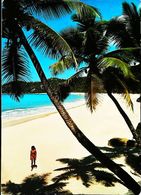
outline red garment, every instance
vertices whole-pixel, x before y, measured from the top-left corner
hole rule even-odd
[[[37,154],[36,149],[32,150],[31,149],[30,156],[30,160],[36,159]]]

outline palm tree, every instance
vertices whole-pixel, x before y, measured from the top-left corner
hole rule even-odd
[[[123,12],[122,16],[118,17],[113,19],[109,22],[108,27],[107,35],[109,35],[116,45],[116,46],[121,48],[132,47],[140,47],[140,37],[141,39],[140,30],[140,23],[141,13],[141,9],[140,7],[138,11],[137,8],[134,3],[128,4],[130,3],[125,2],[123,3],[122,4],[122,8]],[[134,59],[135,61],[140,63],[140,50],[134,52]]]
[[[135,192],[136,194],[140,192],[140,187],[134,179],[120,167],[103,154],[80,130],[71,118],[68,113],[60,102],[56,93],[52,89],[33,50],[29,44],[23,32],[22,27],[24,26],[28,29],[32,28],[34,30],[31,42],[35,44],[36,47],[41,47],[46,46],[46,43],[49,43],[44,51],[55,56],[59,55],[67,55],[64,52],[64,48],[66,48],[67,54],[69,53],[74,57],[72,52],[70,48],[66,42],[65,47],[62,47],[60,43],[62,40],[62,38],[57,36],[55,32],[41,22],[36,19],[28,13],[32,13],[33,11],[37,11],[41,13],[49,8],[49,14],[53,7],[54,9],[54,3],[58,1],[53,1],[53,6],[50,7],[51,1],[28,1],[24,0],[22,1],[10,0],[12,1],[5,0],[3,3],[3,36],[8,39],[7,44],[7,53],[5,53],[4,58],[3,69],[4,77],[7,81],[11,83],[12,94],[16,94],[17,99],[20,97],[21,93],[17,87],[20,81],[24,78],[25,74],[25,69],[22,52],[20,56],[19,53],[22,45],[32,61],[35,68],[48,95],[52,102],[55,106],[58,111],[66,124],[78,141],[92,154],[103,164],[120,178],[128,188]],[[86,7],[82,4],[78,4],[82,7],[77,11],[82,11],[82,14],[86,10],[91,10],[89,11],[95,13],[95,9],[91,7],[86,6]],[[58,17],[60,9],[55,8],[55,12]],[[11,14],[11,7],[14,9]],[[63,4],[67,5],[65,2],[61,1]],[[73,0],[71,6],[75,3]],[[66,10],[69,10],[68,5]]]
[[[123,14],[122,16],[111,20],[108,27],[107,35],[111,37],[112,41],[114,41],[117,47],[123,47],[121,48],[128,47],[140,47],[140,38],[141,40],[140,27],[141,9],[140,7],[138,11],[137,8],[134,3],[128,4],[130,3],[125,2],[122,4]],[[140,54],[141,48],[140,50],[134,51],[133,54],[133,62],[134,66],[131,67],[132,70],[138,78],[138,71],[136,71],[136,69],[141,70],[141,61]],[[136,128],[136,132],[138,135],[139,140],[138,143],[140,147],[141,145],[141,135],[140,131],[138,134],[138,126],[141,124],[138,124]],[[140,89],[141,81],[139,78],[137,84],[139,87]]]
[[[8,194],[15,195],[17,194],[22,195],[30,195],[34,194],[39,195],[47,195],[62,194],[66,194],[68,195],[73,194],[70,191],[62,189],[66,186],[67,183],[61,182],[55,182],[51,184],[50,185],[48,181],[49,179],[49,175],[51,174],[47,174],[39,175],[34,174],[25,178],[22,183],[18,184],[16,184],[10,181],[5,184],[2,184],[2,190],[4,194]]]
[[[113,97],[112,91],[120,85],[120,90],[123,94],[129,105],[133,110],[133,105],[131,100],[125,80],[129,80],[130,76],[134,80],[135,80],[133,75],[128,64],[131,62],[133,56],[128,57],[131,52],[137,53],[141,47],[137,46],[136,45],[136,49],[131,48],[127,48],[120,49],[107,53],[107,49],[109,44],[108,41],[109,32],[106,34],[108,22],[96,21],[94,17],[90,14],[86,16],[77,14],[73,16],[73,20],[79,22],[79,27],[76,29],[71,28],[67,29],[62,32],[62,36],[64,37],[71,47],[75,54],[79,63],[85,62],[86,66],[82,68],[73,76],[68,80],[69,84],[73,83],[73,79],[80,76],[83,72],[87,72],[87,104],[91,111],[96,108],[97,103],[98,105],[98,100],[96,96],[96,92],[98,92],[104,88],[109,96],[115,104],[128,126],[132,134],[138,145],[140,145],[141,141],[131,121],[114,96]],[[60,59],[60,61],[52,65],[51,67],[53,74],[58,74],[56,73],[64,71],[67,67],[67,69],[72,65],[74,66],[73,61],[69,66],[70,57],[65,57],[67,58]],[[67,85],[63,86],[63,93],[65,92],[64,87],[66,88],[66,92],[68,93],[69,87],[67,90]]]

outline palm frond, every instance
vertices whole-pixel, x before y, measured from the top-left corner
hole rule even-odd
[[[131,97],[127,89],[125,89],[123,96],[128,106],[131,107],[132,110],[134,110],[133,107],[133,103],[131,99]]]
[[[125,2],[123,4],[122,2],[122,7],[124,15],[126,15],[133,19],[134,17],[137,18],[139,16],[137,10],[137,9],[134,3],[128,4],[130,3]]]
[[[126,28],[126,25],[124,21],[119,18],[115,18],[111,20],[108,23],[107,31],[106,32],[106,36],[110,37],[111,41],[113,41],[116,46],[120,48],[133,47],[134,45],[134,41],[132,37],[131,37],[129,32]]]
[[[50,66],[51,71],[54,76],[55,76],[60,73],[62,73],[66,70],[70,68],[74,67],[74,62],[71,57],[72,56],[65,56],[63,57],[57,62]]]
[[[79,58],[82,58],[83,51],[83,47],[82,47],[83,45],[84,33],[80,32],[78,28],[68,28],[61,31],[61,36],[65,39],[72,49],[75,55],[76,56],[78,57],[79,55]],[[78,59],[77,60],[78,62]]]
[[[122,72],[116,71],[118,70],[112,67],[108,67],[103,73],[103,77],[104,83],[106,90],[110,90],[111,92],[115,92],[120,91],[121,96],[122,95],[126,102],[129,107],[133,110],[133,105],[130,95],[129,90],[127,84],[126,85],[127,79],[120,73]]]
[[[126,24],[127,28],[130,32],[131,36],[134,38],[136,46],[138,45],[139,47],[140,35],[140,18],[139,14],[137,10],[137,8],[134,3],[129,4],[126,2],[125,1],[122,5],[123,9],[123,13],[126,18]]]
[[[127,48],[123,48],[117,49],[113,51],[106,53],[108,54],[102,55],[105,57],[109,57],[116,56],[116,55],[125,59],[125,61],[130,61],[134,59],[132,58],[134,58],[132,53],[135,51],[139,51],[140,52],[141,51],[141,47],[129,47]]]
[[[24,92],[24,88],[23,90],[22,87],[21,82],[23,81],[25,82],[29,80],[30,73],[28,65],[28,59],[26,54],[22,48],[18,48],[19,46],[14,42],[12,42],[11,45],[7,46],[3,49],[2,64],[2,72],[3,78],[5,83],[9,83],[10,87],[9,90],[10,88],[9,94],[10,92],[11,96],[17,100],[21,97]]]
[[[77,67],[77,62],[73,52],[68,44],[61,36],[48,26],[41,22],[37,20],[33,19],[32,22],[32,27],[34,30],[34,32],[30,35],[29,39],[31,44],[41,51],[44,54],[57,59],[63,56],[71,56],[72,60],[73,60],[76,67]]]
[[[85,33],[85,38],[83,42],[84,52],[84,53],[86,56],[93,55],[100,55],[107,50],[108,46],[108,40],[106,36],[104,36],[104,30],[100,24],[99,23],[95,23],[95,25],[89,27]]]
[[[100,17],[101,19],[101,15],[97,8],[94,7],[86,4],[82,2],[76,1],[78,0],[72,1],[71,0],[69,1],[68,2],[71,8],[76,10],[78,14],[83,16],[83,15],[87,16],[85,15],[90,15],[94,17]],[[67,0],[66,1],[67,3]]]
[[[68,14],[66,13],[70,13],[72,10],[67,1],[59,0],[43,0],[45,1],[40,0],[36,1],[38,0],[34,0],[30,1],[23,1],[25,5],[26,10],[30,12],[32,14],[42,16],[46,19],[51,19],[55,17],[59,17]]]
[[[68,83],[66,82],[63,83],[59,85],[58,94],[60,101],[64,102],[63,101],[69,96],[70,91],[70,87]]]
[[[17,46],[16,43],[12,42],[11,45],[7,46],[3,49],[2,62],[2,69],[3,77],[6,82],[19,81],[24,81],[29,80],[29,72],[28,59],[26,54],[22,48],[18,48],[18,44]]]
[[[93,74],[89,77],[88,76],[87,87],[87,93],[85,94],[86,102],[87,106],[89,107],[91,112],[93,112],[94,109],[95,111],[97,104],[98,106],[99,101],[97,95],[98,97],[97,93],[101,91],[102,88],[103,90],[103,84],[101,80],[97,75]]]
[[[63,102],[69,95],[71,91],[71,88],[77,86],[77,78],[79,78],[84,72],[87,68],[83,68],[81,69],[76,73],[64,82],[59,85],[58,94],[60,101],[61,101]]]
[[[128,64],[120,59],[115,57],[106,57],[102,58],[99,62],[99,67],[103,68],[106,67],[104,68],[111,67],[115,67],[119,69],[123,74],[125,77],[134,79],[135,78],[130,69],[130,68],[129,64]]]
[[[122,92],[123,97],[125,100],[127,104],[132,110],[133,112],[133,103],[131,99],[130,92],[129,94],[128,88],[125,83],[126,82],[124,82],[115,75],[113,75],[117,78],[116,79],[122,87],[123,89],[123,94]]]

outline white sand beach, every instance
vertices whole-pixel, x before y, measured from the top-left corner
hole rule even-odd
[[[90,154],[85,148],[80,145],[80,144],[72,134],[60,116],[56,111],[50,114],[44,114],[33,116],[29,116],[19,119],[15,119],[4,121],[3,119],[2,130],[2,184],[10,180],[15,183],[19,183],[27,176],[34,173],[40,174],[49,172],[53,172],[53,176],[60,173],[52,170],[65,166],[55,160],[59,158],[79,158],[84,157]],[[95,112],[91,113],[84,103],[82,102],[81,106],[76,103],[73,109],[68,108],[68,111],[72,118],[85,135],[97,146],[107,146],[108,140],[114,137],[124,137],[132,139],[132,135],[129,130],[125,122],[119,113],[112,101],[105,95],[104,98],[100,97],[101,101]],[[105,187],[100,184],[93,185],[88,188],[82,185],[81,181],[73,179],[72,178],[66,188],[69,189],[72,193],[77,194],[81,193],[86,194],[123,194],[129,190],[123,186],[117,183],[115,187]],[[132,95],[132,99],[134,104],[134,113],[126,105],[123,99],[118,95],[116,95],[122,103],[123,107],[127,112],[135,127],[137,126],[140,118],[140,104],[136,100],[140,95]],[[29,154],[31,145],[35,145],[37,149],[37,162],[38,168],[31,171],[30,168],[30,161]],[[138,177],[132,176],[138,181],[140,181]],[[130,173],[129,168],[125,169]],[[123,159],[119,159],[118,163]]]

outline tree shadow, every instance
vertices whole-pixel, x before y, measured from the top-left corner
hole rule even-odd
[[[70,179],[71,178],[81,179],[83,185],[87,187],[97,182],[107,187],[110,187],[115,185],[115,183],[119,183],[124,185],[124,183],[113,174],[114,173],[109,172],[107,168],[98,161],[97,160],[92,154],[88,156],[81,159],[62,158],[56,160],[58,161],[66,165],[67,166],[60,168],[54,170],[64,172],[53,178],[53,181],[65,181]],[[129,165],[131,169],[131,173],[139,177],[141,177],[141,160],[139,155],[140,149],[141,148],[134,147],[121,146],[117,147],[99,147],[99,149],[103,151],[105,155],[112,159],[121,158],[119,157],[124,157],[125,164]],[[126,166],[123,164],[118,164],[121,166]]]
[[[62,189],[68,184],[65,182],[58,181],[51,184],[49,184],[49,177],[50,173],[46,173],[48,174],[36,175],[38,174],[33,174],[25,178],[21,184],[16,184],[10,181],[5,184],[2,184],[2,191],[4,194],[19,195],[30,195],[34,194],[39,195],[50,195],[59,194],[64,194],[68,195],[72,194],[70,191]]]

